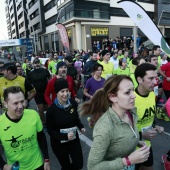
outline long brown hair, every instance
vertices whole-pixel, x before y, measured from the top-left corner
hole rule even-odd
[[[125,75],[114,75],[109,78],[108,78],[104,84],[104,87],[96,91],[92,98],[89,101],[82,103],[78,109],[79,114],[82,115],[91,115],[96,118],[99,119],[103,113],[104,114],[107,111],[109,107],[112,103],[109,99],[109,94],[113,94],[117,95],[117,93],[119,89],[119,85],[122,80],[126,79],[132,82],[132,80],[129,76]]]

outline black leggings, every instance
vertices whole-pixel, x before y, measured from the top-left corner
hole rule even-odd
[[[83,168],[83,158],[81,145],[79,139],[75,139],[75,140],[60,144],[57,143],[53,141],[52,143],[51,141],[51,146],[54,153],[60,163],[60,164],[62,168],[61,170],[79,170]],[[72,162],[71,164],[70,159],[71,157]]]

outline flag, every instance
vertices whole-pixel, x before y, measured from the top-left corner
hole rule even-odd
[[[66,29],[63,24],[59,24],[61,23],[57,24],[57,27],[60,35],[61,41],[64,47],[66,54],[67,55],[71,54],[70,53],[69,41]]]

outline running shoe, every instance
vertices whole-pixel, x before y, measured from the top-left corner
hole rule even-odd
[[[167,160],[167,155],[163,155],[162,157],[162,161],[164,165],[164,170],[170,170],[170,161]]]
[[[170,121],[170,118],[163,112],[161,108],[157,108],[157,112],[156,115],[158,119],[161,119],[166,121]]]

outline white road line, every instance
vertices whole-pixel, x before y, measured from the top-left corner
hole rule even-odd
[[[79,134],[79,138],[90,147],[92,146],[92,141],[87,137],[83,134],[79,133],[77,134]]]

